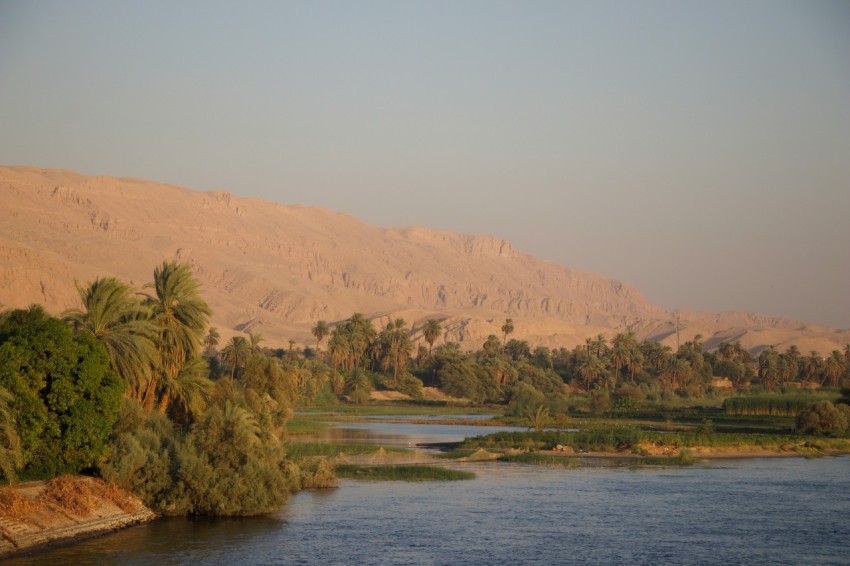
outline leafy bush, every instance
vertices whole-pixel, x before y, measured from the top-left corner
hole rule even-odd
[[[14,416],[23,451],[24,470],[22,476],[28,478],[50,478],[62,473],[74,473],[99,464],[106,455],[107,443],[119,408],[121,397],[126,385],[111,369],[105,348],[88,334],[75,335],[67,324],[46,314],[40,307],[6,313],[0,321],[0,385],[13,395],[8,407]]]
[[[796,425],[797,432],[819,435],[839,435],[846,434],[850,425],[850,406],[843,404],[835,405],[828,401],[822,401],[808,405],[799,415]]]
[[[121,415],[112,444],[112,457],[100,470],[105,478],[139,495],[147,505],[164,514],[215,515],[251,515],[275,511],[285,502],[293,486],[300,485],[289,476],[300,471],[285,465],[283,449],[274,437],[261,434],[255,415],[243,407],[229,402],[209,408],[186,434],[179,433],[163,415],[153,414],[139,420],[140,407],[128,400]]]

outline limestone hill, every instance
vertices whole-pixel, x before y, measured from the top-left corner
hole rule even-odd
[[[516,320],[514,336],[536,345],[573,347],[587,336],[633,329],[639,336],[675,344],[674,315],[648,302],[640,292],[624,283],[540,260],[514,249],[507,240],[416,227],[384,228],[367,225],[352,216],[314,207],[289,206],[235,196],[226,192],[202,192],[143,180],[85,176],[68,171],[23,167],[0,167],[0,302],[6,308],[41,303],[54,313],[79,305],[74,284],[113,274],[139,288],[151,280],[154,266],[172,257],[191,264],[214,312],[213,322],[226,338],[239,331],[261,332],[269,346],[285,346],[291,338],[300,344],[312,344],[309,328],[320,318],[332,323],[359,311],[383,322],[397,316],[418,327],[429,318],[442,319],[446,340],[460,341],[467,348],[478,348],[488,334],[502,335],[499,328],[508,315]],[[744,313],[684,313],[680,312],[682,341],[701,333],[710,345],[724,339],[740,339],[749,349],[796,342],[804,352],[813,349],[826,353],[850,341],[850,331]]]

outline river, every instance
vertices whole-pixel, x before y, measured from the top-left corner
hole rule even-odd
[[[94,539],[9,560],[14,564],[387,564],[850,564],[847,544],[850,538],[850,457],[814,459],[784,458],[717,460],[684,468],[557,468],[494,462],[455,464],[478,475],[476,480],[444,483],[366,482],[342,480],[338,489],[298,493],[279,514],[260,518],[221,520],[166,519]],[[450,441],[461,435],[489,433],[490,427],[403,424],[375,422],[342,425],[340,434],[364,438],[363,431],[371,431],[373,438],[403,445],[412,442]]]

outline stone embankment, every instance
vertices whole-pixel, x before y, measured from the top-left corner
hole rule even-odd
[[[42,546],[95,536],[152,520],[157,516],[132,495],[93,479],[77,477],[66,481],[63,492],[58,492],[49,482],[31,482],[0,488],[0,557],[22,552]]]

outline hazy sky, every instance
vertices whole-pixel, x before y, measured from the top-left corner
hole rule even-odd
[[[419,225],[504,237],[531,255],[623,280],[663,307],[703,310],[747,310],[850,328],[850,1],[558,1],[216,2],[0,1],[0,163],[69,168],[85,173],[144,178],[350,212],[369,223],[387,226]]]

